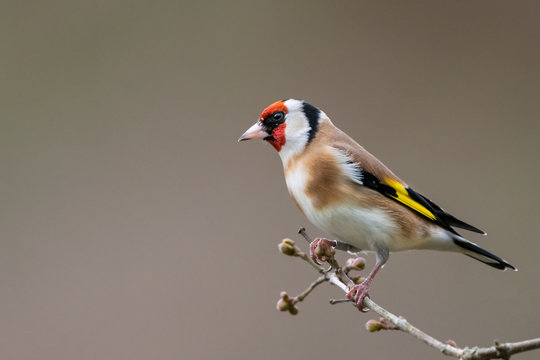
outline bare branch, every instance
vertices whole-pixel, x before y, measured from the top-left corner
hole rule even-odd
[[[405,318],[395,315],[377,304],[367,296],[363,301],[363,306],[381,316],[380,321],[370,320],[366,325],[367,329],[372,332],[382,330],[399,330],[412,336],[445,354],[459,359],[466,360],[509,359],[511,355],[540,348],[540,338],[533,339],[512,343],[500,343],[496,342],[494,346],[483,348],[461,348],[457,347],[453,341],[442,342],[436,339],[412,325]],[[283,292],[277,308],[283,311],[289,311],[292,315],[298,312],[295,304],[302,301],[319,285],[325,282],[329,282],[338,287],[347,294],[356,283],[347,274],[352,270],[359,270],[363,269],[362,259],[348,261],[345,270],[341,268],[333,255],[325,257],[325,261],[330,264],[330,269],[326,270],[314,262],[309,255],[300,250],[291,239],[284,239],[280,246],[280,251],[286,255],[299,257],[311,265],[321,275],[303,292],[296,297],[290,298]],[[303,228],[298,231],[311,245],[312,241]],[[332,299],[329,304],[352,302],[348,299]],[[345,244],[337,242],[336,249],[353,250]],[[362,278],[356,276],[357,280]]]
[[[494,346],[486,348],[477,349],[471,353],[471,355],[466,354],[463,356],[463,360],[473,360],[480,359],[478,360],[489,359],[509,359],[511,355],[522,352],[540,349],[540,338],[536,338],[513,343],[505,343],[501,344],[497,342]]]

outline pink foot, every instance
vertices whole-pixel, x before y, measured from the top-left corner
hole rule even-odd
[[[336,240],[330,240],[323,238],[316,238],[311,242],[310,247],[310,255],[312,260],[318,265],[322,265],[321,261],[326,261],[330,259],[335,253],[334,249],[337,244]]]
[[[369,297],[368,291],[369,287],[369,284],[365,285],[364,283],[356,285],[351,289],[347,295],[348,300],[349,299],[354,299],[355,306],[362,312],[366,312],[369,310],[363,307],[363,301],[365,297]]]

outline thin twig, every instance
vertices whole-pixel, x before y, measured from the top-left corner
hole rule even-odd
[[[299,252],[297,256],[299,257],[308,263],[321,274],[325,272],[324,268],[320,266],[313,262],[309,255],[303,252]]]
[[[322,275],[312,283],[310,285],[306,290],[292,299],[294,305],[295,304],[302,301],[303,301],[305,297],[311,293],[314,289],[314,288],[323,283],[329,280],[328,279],[325,275]]]
[[[439,351],[444,354],[450,356],[463,360],[509,359],[511,355],[540,348],[540,338],[533,339],[512,343],[497,343],[493,346],[484,348],[460,348],[447,343],[444,343],[436,339],[412,325],[403,317],[395,315],[377,304],[367,296],[363,301],[363,306],[373,311],[382,317],[381,321],[387,321],[386,329],[393,329],[402,331],[414,337]],[[294,303],[303,301],[308,294],[317,286],[327,281],[338,287],[346,293],[355,285],[353,280],[342,269],[339,265],[336,259],[332,256],[327,261],[331,266],[330,271],[324,271],[324,268],[314,263],[308,254],[298,251],[296,255],[308,263],[318,271],[322,275],[317,279],[302,293],[293,299]],[[349,302],[352,300],[346,299],[332,299],[329,303],[334,304]],[[303,228],[298,231],[310,244],[312,241]]]
[[[377,304],[367,296],[363,302],[364,307],[370,309],[395,326],[395,328],[411,335],[425,343],[437,349],[446,355],[452,356],[457,358],[461,357],[462,350],[440,341],[425,333],[412,325],[404,318],[393,314]]]
[[[354,301],[351,299],[330,299],[329,302],[331,305],[343,303],[352,302]]]
[[[536,338],[512,343],[505,343],[501,344],[497,343],[492,347],[477,349],[472,355],[468,356],[463,356],[463,360],[490,359],[508,359],[511,355],[522,352],[538,349],[540,349],[540,338]]]
[[[309,245],[312,241],[309,237],[306,232],[306,229],[303,227],[301,227],[298,232],[299,234],[303,236],[306,241],[307,241]]]

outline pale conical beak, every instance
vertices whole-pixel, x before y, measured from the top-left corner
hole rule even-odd
[[[247,140],[256,139],[264,139],[270,135],[264,130],[264,129],[261,123],[257,122],[244,133],[238,140],[238,142]]]

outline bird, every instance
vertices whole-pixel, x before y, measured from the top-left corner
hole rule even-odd
[[[510,269],[517,270],[513,265],[461,236],[454,228],[458,228],[485,235],[484,231],[455,217],[426,197],[413,189],[373,155],[344,132],[337,128],[322,110],[302,100],[290,98],[273,103],[264,109],[257,122],[241,135],[238,141],[259,139],[267,142],[277,150],[282,161],[288,192],[297,206],[312,224],[336,237],[339,242],[348,245],[351,249],[376,252],[376,264],[363,282],[354,286],[347,295],[359,310],[364,311],[362,304],[376,274],[388,261],[391,252],[409,250],[428,249],[461,253],[500,270]],[[315,242],[326,241],[326,245],[334,246],[338,243],[319,238],[312,242],[310,249],[312,258],[317,262],[317,256],[313,253]]]

